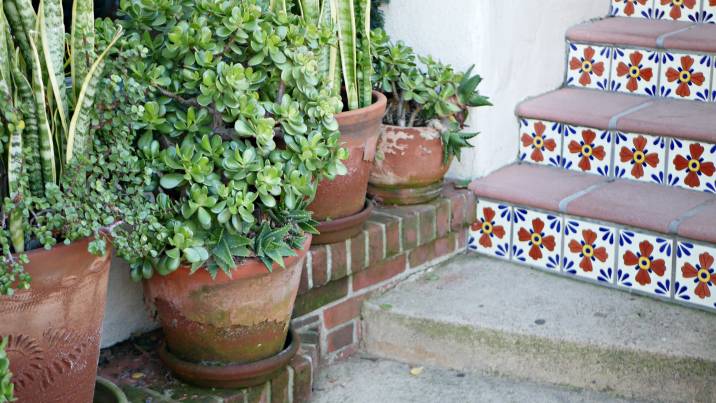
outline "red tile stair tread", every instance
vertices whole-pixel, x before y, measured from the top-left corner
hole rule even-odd
[[[644,47],[649,48],[657,48],[657,39],[662,35],[674,32],[694,25],[693,23],[681,21],[658,20],[623,17],[614,17],[584,23],[571,27],[566,34],[568,40],[572,42]],[[687,50],[696,50],[700,45],[692,41],[693,37],[684,37],[680,40],[669,42],[674,49]],[[706,31],[700,35],[710,35],[711,31]]]
[[[655,100],[652,105],[623,117],[618,120],[617,129],[624,132],[658,135],[683,139],[716,143],[716,103],[711,103],[666,99]]]
[[[698,24],[696,27],[687,31],[676,34],[665,39],[664,46],[667,49],[686,49],[694,51],[711,53],[716,52],[716,24]]]
[[[703,241],[712,243],[716,243],[716,203],[711,203],[698,210],[696,214],[683,220],[678,228],[678,235],[690,239]]]

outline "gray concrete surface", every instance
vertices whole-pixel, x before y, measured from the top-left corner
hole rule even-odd
[[[530,382],[518,382],[499,377],[478,375],[450,370],[425,367],[419,375],[410,374],[411,366],[389,360],[377,359],[367,356],[359,356],[327,368],[322,371],[314,390],[313,403],[430,403],[513,402],[517,403],[570,402],[627,402],[608,394],[542,385]]]
[[[405,362],[504,375],[533,381],[616,393],[629,398],[675,401],[716,401],[716,315],[610,289],[567,279],[497,260],[469,255],[455,258],[443,266],[366,303],[363,310],[365,346],[369,353]]]

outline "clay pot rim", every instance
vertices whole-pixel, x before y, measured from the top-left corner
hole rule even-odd
[[[253,386],[265,382],[269,376],[282,368],[286,367],[299,350],[301,343],[300,336],[293,328],[289,328],[284,349],[276,355],[262,360],[249,363],[208,366],[183,360],[171,353],[163,342],[159,350],[160,359],[167,367],[181,379],[190,379],[198,384],[209,385],[209,384],[220,385],[215,387],[245,387]]]
[[[366,199],[365,207],[357,213],[349,216],[338,218],[334,220],[328,220],[319,222],[317,228],[321,233],[328,232],[335,232],[349,228],[357,224],[355,222],[363,221],[371,215],[374,209],[374,204],[370,201]]]
[[[95,397],[98,395],[97,392],[98,389],[104,391],[116,400],[110,403],[130,403],[126,396],[124,392],[115,384],[109,380],[101,376],[97,376],[95,384]]]
[[[374,102],[369,106],[353,110],[345,111],[335,114],[336,120],[345,120],[354,119],[358,117],[363,115],[376,113],[381,110],[385,110],[387,106],[387,97],[379,91],[372,90],[372,95]],[[382,118],[381,123],[382,125]]]

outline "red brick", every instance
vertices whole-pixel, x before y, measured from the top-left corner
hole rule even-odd
[[[308,357],[298,353],[291,361],[289,365],[293,368],[294,372],[293,393],[293,401],[297,403],[301,402],[306,403],[310,401],[312,388],[312,376],[313,370],[311,365],[311,361]]]
[[[449,233],[451,228],[450,223],[450,203],[449,199],[440,198],[437,203],[436,220],[436,237],[441,238]]]
[[[385,227],[386,257],[394,256],[401,252],[401,244],[400,221],[398,218],[385,215],[376,214],[371,217],[370,222],[379,223]]]
[[[432,241],[436,238],[436,208],[432,205],[424,205],[426,206],[421,206],[419,214],[419,221],[420,229],[419,244],[422,245],[426,244]]]
[[[246,402],[251,403],[271,403],[270,398],[270,392],[271,394],[270,385],[267,383],[259,386],[255,386],[245,390],[246,396]]]
[[[439,258],[448,255],[454,251],[455,237],[452,233],[446,237],[440,238],[434,241],[435,258]]]
[[[405,270],[406,258],[404,254],[396,257],[390,260],[385,261],[364,271],[358,273],[353,276],[353,290],[356,291],[387,280],[392,278],[403,272]]]
[[[438,258],[448,255],[454,251],[455,239],[455,234],[449,234],[448,236],[435,240],[429,244],[423,245],[409,252],[409,263],[411,268],[415,268]]]
[[[366,252],[367,232],[363,230],[359,235],[355,237],[350,240],[351,246],[351,273],[356,273],[365,269],[366,267]]]
[[[350,345],[354,343],[354,322],[351,322],[339,328],[332,332],[327,335],[327,342],[328,352],[334,352],[342,348]]]
[[[385,258],[384,254],[385,250],[383,232],[383,226],[375,223],[367,223],[366,230],[369,244],[368,251],[368,255],[369,259],[368,266],[371,266],[381,261]]]
[[[468,226],[476,221],[477,217],[477,199],[475,194],[469,191],[465,193],[466,203],[466,220],[463,224],[462,227]]]
[[[347,254],[346,241],[338,243],[329,245],[331,256],[331,279],[334,281],[344,278],[348,275],[348,269]]]
[[[320,315],[312,315],[307,317],[300,319],[293,320],[291,324],[295,330],[299,330],[304,328],[317,327],[320,323]]]
[[[464,229],[456,233],[457,235],[457,244],[456,246],[457,250],[462,250],[466,248],[467,246],[468,230]]]
[[[312,261],[312,272],[313,276],[312,278],[314,287],[320,287],[328,283],[330,280],[328,276],[327,257],[327,252],[326,250],[327,246],[317,246],[312,248],[311,247]]]
[[[323,318],[326,329],[331,329],[339,325],[343,324],[360,316],[361,309],[363,302],[368,298],[368,293],[363,295],[357,296],[351,298],[325,310]]]
[[[359,351],[359,344],[357,343],[340,350],[338,353],[332,355],[334,356],[331,358],[335,361],[341,361],[351,357]]]
[[[348,292],[348,277],[344,277],[343,279],[332,281],[323,287],[311,289],[308,293],[298,296],[294,309],[294,317],[302,316],[340,299],[344,298]]]
[[[417,214],[412,216],[404,217],[402,220],[403,242],[403,249],[407,251],[414,248],[418,245],[418,218]]]
[[[299,295],[300,295],[304,294],[310,290],[308,278],[308,272],[309,268],[307,265],[308,260],[306,259],[305,259],[303,264],[302,269],[299,287],[298,294]]]
[[[454,191],[449,193],[449,195],[451,206],[451,215],[450,219],[451,225],[451,229],[454,231],[458,230],[466,225],[466,213],[465,209],[466,203],[465,194]]]
[[[271,403],[289,403],[289,377],[288,370],[284,369],[275,377],[271,381]]]

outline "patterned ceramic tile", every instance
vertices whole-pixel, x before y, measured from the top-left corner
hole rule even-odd
[[[611,8],[610,15],[615,16],[638,17],[649,18],[648,12],[653,0],[611,0]]]
[[[588,88],[595,88],[604,90],[608,89],[611,57],[611,48],[570,43],[569,61],[567,79],[567,85]]]
[[[483,200],[479,200],[477,206],[477,221],[471,225],[468,241],[468,249],[506,259],[510,258],[510,241],[512,217],[512,207],[506,204],[499,203]]]
[[[711,308],[716,308],[716,248],[693,244],[688,242],[680,241],[677,256],[675,284],[675,300],[686,301]]]
[[[617,264],[617,282],[619,286],[666,297],[670,297],[671,290],[672,252],[672,241],[661,237],[622,230],[619,234],[619,246]]]
[[[632,179],[663,184],[666,165],[666,140],[661,137],[656,137],[637,134],[624,133],[618,132],[615,136],[616,151],[614,171],[616,177]]]
[[[563,167],[569,169],[579,171],[588,172],[604,176],[608,176],[610,172],[611,134],[609,131],[573,126],[565,126],[563,158]]]
[[[680,21],[689,21],[696,22],[699,20],[701,0],[655,0],[653,18]]]
[[[555,214],[542,213],[515,207],[513,217],[513,260],[524,262],[530,265],[552,270],[560,270],[561,231],[562,227],[562,218]]]
[[[704,0],[703,9],[702,14],[701,12],[700,22],[705,23],[716,23],[716,0]]]
[[[611,90],[643,95],[655,96],[658,95],[658,90],[659,54],[655,51],[638,50],[630,49],[614,49],[613,53],[614,57],[612,64],[611,83],[610,88]]]
[[[560,166],[561,148],[563,124],[557,123],[541,121],[528,119],[520,119],[520,160],[545,165]]]
[[[660,96],[682,99],[708,101],[710,97],[710,90],[711,86],[710,79],[711,73],[712,57],[708,55],[691,55],[680,53],[676,53],[664,52],[661,58],[662,62],[660,82]]]
[[[564,228],[564,248],[563,271],[578,276],[610,284],[613,282],[615,247],[615,229],[605,226],[574,219],[566,218]]]
[[[708,144],[676,139],[672,139],[670,143],[669,179],[668,184],[695,190],[699,190],[716,193],[716,145]]]

